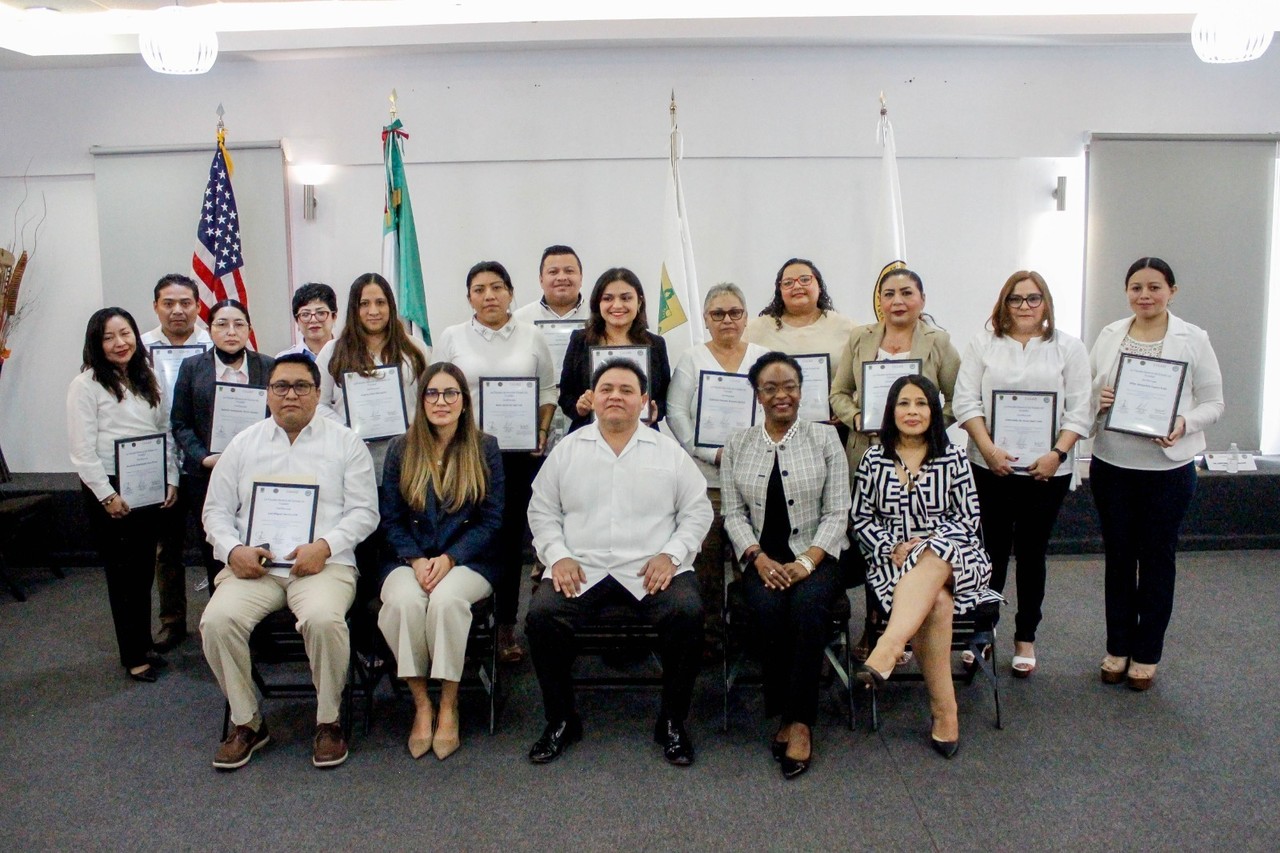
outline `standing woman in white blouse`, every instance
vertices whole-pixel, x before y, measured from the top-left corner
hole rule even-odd
[[[67,395],[67,418],[71,461],[80,476],[88,517],[103,563],[121,663],[134,681],[155,682],[155,668],[164,662],[152,649],[150,594],[160,522],[157,506],[131,508],[118,492],[115,459],[116,440],[169,432],[168,416],[158,384],[139,339],[139,331],[133,316],[119,307],[100,309],[91,316],[86,328],[82,372],[72,380]],[[178,469],[172,437],[167,437],[165,508],[171,506],[177,498]]]
[[[348,423],[343,391],[344,375],[348,373],[368,374],[378,367],[399,364],[403,398],[406,402],[407,421],[411,424],[416,414],[419,381],[430,361],[431,349],[410,335],[399,318],[393,290],[387,280],[377,273],[366,273],[356,278],[349,290],[345,323],[340,335],[322,348],[316,358],[321,375],[320,398],[321,414]],[[375,477],[380,485],[389,438],[366,442],[373,457]]]
[[[747,323],[744,294],[736,285],[725,282],[710,288],[704,299],[704,322],[711,335],[711,341],[691,347],[682,354],[674,368],[667,401],[667,423],[673,435],[694,461],[708,483],[707,493],[714,513],[711,528],[694,563],[705,608],[707,647],[711,649],[722,640],[723,567],[721,562],[724,528],[720,498],[720,466],[723,448],[697,447],[695,441],[696,421],[700,398],[700,375],[702,371],[746,375],[755,361],[768,352],[765,347],[742,340]]]
[[[1135,690],[1147,690],[1153,682],[1172,608],[1176,570],[1176,545],[1181,522],[1196,488],[1195,455],[1206,448],[1204,430],[1218,420],[1224,410],[1221,372],[1206,331],[1175,316],[1168,308],[1177,289],[1173,270],[1160,258],[1144,257],[1132,264],[1125,277],[1126,292],[1133,315],[1106,326],[1100,333],[1090,354],[1094,395],[1099,411],[1089,479],[1101,525],[1104,544],[1107,653],[1101,664],[1101,681],[1112,685],[1126,681]],[[1115,399],[1114,383],[1121,353],[1186,362],[1187,368],[1173,428],[1168,436],[1154,439],[1104,430],[1104,420]]]
[[[538,377],[537,451],[503,450],[504,505],[502,526],[497,542],[500,571],[495,591],[499,660],[512,664],[524,659],[524,651],[515,636],[528,507],[532,492],[532,483],[539,470],[557,400],[556,375],[549,347],[534,325],[511,317],[514,288],[508,271],[496,260],[476,263],[467,273],[467,296],[474,313],[469,321],[446,328],[438,341],[436,352],[438,359],[456,365],[466,376],[471,398],[483,407],[479,381],[485,377]],[[476,414],[478,425],[482,425],[483,410]]]
[[[1046,582],[1046,552],[1052,529],[1072,480],[1075,442],[1089,434],[1093,416],[1088,355],[1080,340],[1055,329],[1052,295],[1043,277],[1035,271],[1017,271],[1008,278],[998,295],[988,328],[969,343],[956,379],[953,408],[957,421],[970,436],[968,451],[980,504],[984,544],[992,564],[990,588],[1003,594],[1011,550],[1016,560],[1018,609],[1015,621],[1013,676],[1026,679],[1036,670],[1035,634],[1040,621]],[[994,391],[1050,392],[1056,394],[1055,433],[1051,449],[1037,458],[1020,458],[994,443],[992,433]]]

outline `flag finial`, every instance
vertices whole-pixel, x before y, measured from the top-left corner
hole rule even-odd
[[[225,131],[225,125],[223,119],[225,112],[223,105],[219,103],[216,109],[217,121],[216,129],[220,132]]]
[[[398,112],[397,103],[397,91],[393,88],[389,96],[390,108],[390,118],[393,123],[397,117]]]
[[[674,128],[676,123],[676,110],[677,112],[676,102],[674,94],[674,89],[672,89],[669,107],[669,112],[670,114],[672,127]]]
[[[885,95],[882,90],[879,95],[880,105],[880,116],[887,116],[887,103]]]

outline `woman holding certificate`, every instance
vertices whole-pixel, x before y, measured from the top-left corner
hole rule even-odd
[[[415,760],[432,748],[441,761],[459,748],[458,690],[471,623],[471,605],[492,593],[502,569],[494,555],[503,513],[503,478],[498,441],[478,430],[466,375],[454,365],[440,362],[431,365],[423,377],[421,398],[414,401],[419,414],[406,435],[390,442],[380,493],[381,530],[393,557],[383,570],[378,625],[397,661],[397,675],[408,683],[417,710],[408,740],[408,750]],[[427,693],[427,676],[442,681],[438,715]]]
[[[922,319],[925,302],[924,285],[918,274],[896,262],[882,271],[876,290],[883,319],[878,323],[861,326],[853,330],[842,345],[831,389],[830,405],[837,418],[850,429],[846,447],[851,470],[855,471],[861,459],[882,427],[879,422],[889,388],[900,376],[914,373],[925,376],[940,389],[945,399],[943,413],[947,423],[951,422],[951,400],[961,360],[947,333]]]
[[[321,349],[316,360],[321,373],[320,403],[328,410],[323,413],[348,425],[364,439],[373,456],[375,475],[381,481],[388,440],[404,433],[413,420],[416,408],[409,403],[418,399],[418,383],[430,360],[430,348],[408,334],[398,315],[394,294],[387,280],[377,273],[366,273],[355,279],[349,290],[345,323],[341,334]]]
[[[177,498],[178,470],[165,407],[133,317],[122,308],[110,307],[94,312],[86,326],[82,371],[69,385],[66,402],[70,458],[81,480],[88,517],[104,567],[111,610],[121,663],[134,681],[155,682],[155,668],[165,662],[154,652],[151,631],[151,590],[159,531],[158,507],[170,507]]]
[[[1132,264],[1125,277],[1126,294],[1133,314],[1103,328],[1090,354],[1094,399],[1099,410],[1089,480],[1099,516],[1104,544],[1107,653],[1101,664],[1101,681],[1110,684],[1126,682],[1137,691],[1152,686],[1172,608],[1176,570],[1175,550],[1181,522],[1197,485],[1193,457],[1207,446],[1204,430],[1218,420],[1224,409],[1222,375],[1206,331],[1175,316],[1168,308],[1177,289],[1173,270],[1161,258],[1145,257]]]
[[[880,444],[867,450],[856,473],[852,514],[854,531],[868,566],[867,583],[889,620],[857,677],[874,690],[884,685],[909,640],[917,654],[929,696],[932,724],[930,737],[933,748],[949,760],[958,752],[959,721],[951,670],[952,617],[1001,598],[988,587],[991,568],[979,534],[978,498],[965,452],[947,441],[939,391],[929,378],[917,375],[898,378],[889,390],[883,416]]]
[[[757,399],[746,372],[768,350],[741,339],[746,326],[745,296],[735,284],[721,282],[708,290],[704,299],[704,321],[712,340],[692,347],[681,356],[674,369],[668,396],[668,425],[672,433],[691,456],[706,479],[714,516],[711,528],[694,563],[706,611],[708,650],[722,638],[720,602],[723,598],[723,573],[722,556],[723,520],[721,513],[720,464],[725,441],[730,432],[753,425]],[[707,399],[703,395],[704,387],[708,389]]]
[[[1074,444],[1089,434],[1093,416],[1088,354],[1080,340],[1055,329],[1052,297],[1044,278],[1034,271],[1018,271],[1006,279],[992,311],[989,328],[970,341],[955,383],[954,409],[958,423],[970,436],[968,452],[979,497],[985,546],[992,563],[991,589],[1003,593],[1011,550],[1016,558],[1018,600],[1012,666],[1013,676],[1026,679],[1036,670],[1035,633],[1040,621],[1046,581],[1046,551],[1052,529],[1071,482],[1074,469]]]
[[[508,663],[520,662],[525,655],[515,636],[528,507],[533,479],[538,472],[540,457],[545,448],[556,402],[555,373],[551,354],[545,340],[532,324],[515,320],[510,314],[514,288],[507,269],[495,260],[476,263],[467,273],[467,294],[474,316],[467,322],[446,328],[437,341],[435,354],[441,361],[452,363],[465,374],[471,399],[478,401],[478,428],[497,439],[501,452],[505,493],[501,535],[495,544],[498,549],[497,562],[502,568],[495,589],[499,660]]]
[[[589,298],[590,316],[584,329],[572,333],[567,347],[559,385],[559,406],[570,420],[569,433],[591,421],[593,396],[590,379],[595,367],[612,357],[634,358],[648,377],[650,404],[649,417],[643,419],[656,429],[659,421],[666,417],[668,388],[671,374],[665,342],[662,337],[649,333],[644,292],[640,280],[631,270],[619,267],[606,270],[597,281]]]
[[[816,717],[819,675],[830,626],[830,606],[843,589],[837,558],[846,547],[850,504],[847,463],[834,427],[799,418],[802,383],[801,366],[790,356],[774,351],[755,361],[748,373],[765,415],[761,426],[734,431],[723,451],[720,481],[726,531],[744,568],[743,587],[747,603],[758,623],[753,632],[763,664],[766,716],[781,715],[781,725],[769,744],[785,778],[792,779],[806,771],[812,758],[812,727]]]
[[[252,330],[248,309],[237,300],[228,299],[214,303],[209,312],[210,333],[214,347],[204,354],[184,360],[179,368],[171,414],[173,436],[182,452],[182,487],[197,518],[201,516],[211,473],[230,440],[242,430],[267,416],[266,383],[275,359],[247,349]],[[215,578],[222,566],[214,560],[212,546],[202,537],[200,547],[207,574],[209,595],[213,594]]]

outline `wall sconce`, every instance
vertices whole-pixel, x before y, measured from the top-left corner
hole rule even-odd
[[[307,221],[314,221],[316,218],[316,212],[317,202],[314,184],[303,184],[302,210],[303,219]]]
[[[1066,176],[1058,176],[1056,187],[1052,192],[1052,196],[1056,199],[1056,209],[1060,212],[1066,210],[1066,190],[1067,180]]]

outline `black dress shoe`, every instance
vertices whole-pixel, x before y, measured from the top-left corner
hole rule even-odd
[[[771,752],[775,761],[780,761],[782,760],[788,746],[788,741],[771,740]]]
[[[783,753],[780,759],[782,775],[784,779],[793,779],[804,773],[809,767],[811,758],[799,759],[790,758],[785,753],[785,747]]]
[[[957,754],[959,746],[959,741],[941,741],[936,739],[931,736],[930,739],[933,749],[945,758],[950,760]]]
[[[185,626],[175,625],[162,627],[160,636],[153,645],[156,652],[163,653],[170,651],[182,643],[188,636],[188,632]]]
[[[576,716],[568,719],[550,723],[545,727],[541,735],[528,752],[530,761],[537,764],[546,764],[558,758],[569,745],[581,739],[582,735],[581,719]]]
[[[148,664],[155,669],[162,669],[167,668],[169,664],[167,660],[153,651],[147,653],[144,657],[144,662]]]
[[[144,669],[139,672],[127,671],[129,678],[136,681],[144,683],[155,683],[157,679],[155,668],[149,665]]]
[[[691,740],[684,728],[684,723],[669,719],[660,719],[655,726],[654,739],[663,749],[664,758],[671,764],[678,766],[690,766],[694,760],[694,752]]]

